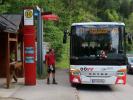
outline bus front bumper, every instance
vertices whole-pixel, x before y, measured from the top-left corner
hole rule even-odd
[[[112,84],[126,84],[126,75],[124,76],[118,77],[114,76],[106,77],[93,77],[83,76],[85,75],[76,76],[70,75],[70,83],[73,84],[109,84],[107,85]]]

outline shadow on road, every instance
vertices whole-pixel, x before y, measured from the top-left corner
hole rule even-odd
[[[110,85],[77,85],[76,88],[78,90],[83,91],[81,90],[86,91],[100,91],[98,92],[103,91],[101,92],[105,91],[109,92],[108,91],[110,92],[111,91],[113,91],[113,90]]]

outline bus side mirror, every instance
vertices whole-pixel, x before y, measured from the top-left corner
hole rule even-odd
[[[129,33],[125,32],[124,36],[127,36],[128,34]]]
[[[63,43],[64,45],[67,41],[67,36],[64,36],[63,39]]]
[[[67,30],[64,31],[63,41],[64,45],[67,41],[67,34],[68,34]]]
[[[132,44],[132,41],[133,39],[131,34],[127,34],[127,38],[128,44]]]

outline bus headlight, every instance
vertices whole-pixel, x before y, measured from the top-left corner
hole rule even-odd
[[[117,76],[116,83],[117,84],[126,84],[126,68],[124,68],[117,71],[117,75],[116,78]]]
[[[117,76],[122,76],[126,73],[123,72],[117,72]]]
[[[121,69],[117,71],[117,76],[124,76],[126,73],[126,69]]]
[[[78,69],[72,69],[71,68],[70,73],[75,76],[79,76],[80,74],[80,70]]]

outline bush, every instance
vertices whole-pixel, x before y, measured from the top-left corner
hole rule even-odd
[[[58,62],[61,58],[61,57],[63,45],[62,43],[63,33],[57,26],[55,26],[53,22],[46,22],[44,26],[45,26],[44,30],[45,28],[44,32],[45,31],[44,39],[45,41],[50,43],[52,49],[53,47],[54,51],[55,49],[56,59]]]

